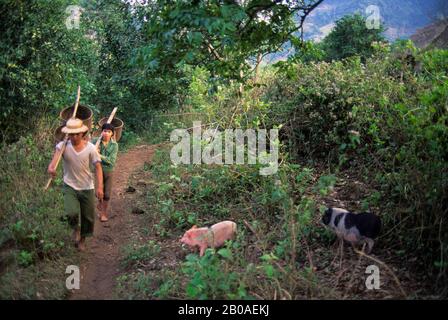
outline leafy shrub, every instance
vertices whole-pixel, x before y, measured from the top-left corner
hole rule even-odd
[[[29,298],[35,299],[38,289],[30,285],[30,281],[34,283],[44,276],[64,284],[61,279],[60,264],[59,269],[51,265],[70,256],[73,264],[73,248],[70,244],[70,231],[68,225],[61,220],[63,209],[62,193],[60,189],[61,181],[61,174],[59,170],[58,176],[47,191],[42,190],[48,178],[46,169],[54,149],[53,134],[54,126],[50,126],[47,121],[36,122],[36,133],[23,136],[16,142],[8,145],[4,144],[0,146],[0,183],[1,187],[0,198],[0,252],[6,256],[14,255],[15,259],[2,260],[2,266],[9,270],[14,269],[14,275],[8,272],[1,274],[2,290],[0,296],[18,299]],[[55,288],[51,294],[45,290],[39,290],[45,297],[62,298],[66,293],[65,288],[56,283],[49,283],[47,288]],[[11,291],[7,292],[8,287]]]
[[[375,183],[381,190],[381,194],[388,194],[388,206],[384,205],[384,218],[388,227],[398,228],[406,248],[424,258],[425,268],[435,275],[442,275],[446,269],[439,263],[448,253],[444,245],[448,240],[445,230],[447,226],[443,218],[448,202],[445,190],[448,186],[447,146],[448,140],[446,101],[448,96],[446,60],[447,56],[446,50],[432,50],[421,52],[407,42],[388,47],[383,45],[378,46],[375,55],[363,64],[357,57],[331,63],[294,63],[282,67],[282,71],[265,92],[265,96],[276,108],[270,110],[272,121],[284,123],[282,138],[288,151],[297,158],[326,159],[334,167],[341,169],[355,166],[363,170],[370,184]],[[397,207],[405,208],[409,216],[403,217]],[[420,225],[418,233],[409,231]]]
[[[160,253],[161,249],[160,245],[159,245],[152,240],[147,243],[143,245],[139,246],[132,246],[125,248],[124,253],[125,257],[123,260],[126,265],[130,265],[142,263],[156,256]]]
[[[188,255],[182,269],[185,274],[191,279],[186,288],[186,293],[189,298],[206,299],[221,299],[225,298],[232,299],[239,299],[246,298],[247,294],[244,283],[241,282],[238,273],[229,270],[227,260],[231,259],[232,254],[229,248],[224,248],[213,254],[209,248],[201,259],[196,255]]]

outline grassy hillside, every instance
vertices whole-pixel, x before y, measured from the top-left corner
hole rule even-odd
[[[448,156],[444,147],[448,141],[446,102],[447,52],[440,50],[415,53],[424,71],[417,72],[400,58],[400,48],[377,47],[378,53],[364,65],[356,58],[330,63],[290,64],[281,72],[273,68],[266,68],[258,86],[247,90],[242,97],[238,97],[237,88],[226,88],[214,94],[207,94],[207,73],[200,69],[194,69],[185,118],[181,116],[167,128],[187,128],[192,126],[192,112],[202,112],[204,123],[215,123],[209,128],[280,128],[280,168],[276,175],[262,177],[258,171],[261,165],[171,165],[169,157],[171,145],[158,151],[152,164],[144,169],[131,184],[139,184],[140,195],[131,201],[143,212],[139,233],[130,243],[123,262],[129,272],[120,279],[120,295],[129,298],[280,298],[291,299],[314,298],[421,298],[446,296],[446,225],[443,218],[447,211]],[[364,282],[365,267],[373,260],[358,258],[351,248],[340,268],[331,247],[336,237],[320,225],[322,211],[329,206],[337,206],[356,211],[369,210],[379,215],[383,222],[383,230],[372,255],[383,269],[384,283],[381,290],[373,292],[365,289]],[[227,244],[222,250],[210,251],[202,258],[179,247],[178,240],[191,225],[208,226],[225,219],[236,220],[240,231],[236,240]],[[163,273],[157,272],[163,266]]]
[[[82,263],[62,217],[61,171],[49,192],[41,191],[48,177],[46,171],[54,146],[54,131],[59,124],[58,112],[73,101],[74,88],[81,84],[81,103],[92,108],[95,117],[103,117],[118,105],[118,116],[125,122],[120,151],[139,143],[162,143],[152,162],[139,169],[129,181],[135,192],[131,195],[126,192],[127,185],[120,185],[116,199],[126,202],[129,211],[120,213],[133,221],[128,243],[115,243],[122,251],[122,271],[116,282],[117,295],[123,298],[237,298],[248,299],[357,298],[446,298],[448,294],[447,276],[448,232],[446,217],[448,209],[448,50],[418,49],[409,41],[386,43],[366,39],[365,23],[356,23],[332,40],[332,49],[350,48],[334,60],[323,47],[294,37],[296,9],[279,2],[245,6],[231,2],[202,1],[200,10],[189,1],[158,1],[149,6],[131,6],[120,0],[29,2],[8,0],[1,3],[2,22],[8,30],[0,40],[1,111],[0,123],[0,299],[67,299],[64,270],[67,265]],[[263,177],[259,171],[267,164],[172,164],[170,136],[174,129],[193,128],[193,121],[202,121],[202,130],[249,129],[278,129],[278,137],[266,144],[278,147],[278,172]],[[381,217],[383,228],[371,256],[360,256],[348,247],[342,260],[333,246],[336,236],[320,224],[323,211],[331,205],[359,212],[369,210]],[[335,16],[369,4],[379,4],[386,21],[406,34],[447,6],[444,1],[325,1],[309,22],[326,24]],[[228,218],[239,224],[237,238],[216,250],[210,250],[201,258],[179,243],[180,236],[193,225],[207,226]],[[277,64],[254,68],[253,62],[286,43],[293,43],[297,54]],[[365,285],[365,267],[370,264],[380,265],[383,282],[381,291],[367,291]],[[72,3],[86,7],[80,29],[66,29],[64,11]],[[255,18],[267,10],[272,17]],[[200,141],[203,148],[211,141]]]

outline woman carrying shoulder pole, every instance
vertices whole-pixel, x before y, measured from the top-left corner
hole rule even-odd
[[[101,142],[98,148],[98,152],[101,158],[102,165],[103,171],[103,177],[104,195],[103,199],[98,202],[97,208],[100,212],[100,221],[104,222],[108,221],[108,217],[107,212],[108,206],[110,199],[112,188],[113,173],[117,157],[118,151],[118,143],[113,140],[112,137],[114,134],[114,127],[111,123],[106,123],[102,125]],[[94,145],[97,140],[96,138],[92,141]]]

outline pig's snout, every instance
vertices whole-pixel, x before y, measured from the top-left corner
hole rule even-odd
[[[187,238],[186,234],[183,234],[183,235],[180,239],[179,241],[182,243],[186,243]]]

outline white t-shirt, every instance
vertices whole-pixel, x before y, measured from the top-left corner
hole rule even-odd
[[[94,164],[101,161],[100,157],[95,147],[92,143],[88,142],[83,150],[79,153],[74,149],[70,140],[67,143],[63,156],[64,182],[75,190],[90,190],[94,189],[94,183],[93,174],[90,168],[90,163]],[[56,145],[57,149],[61,150],[64,142],[61,142]]]

